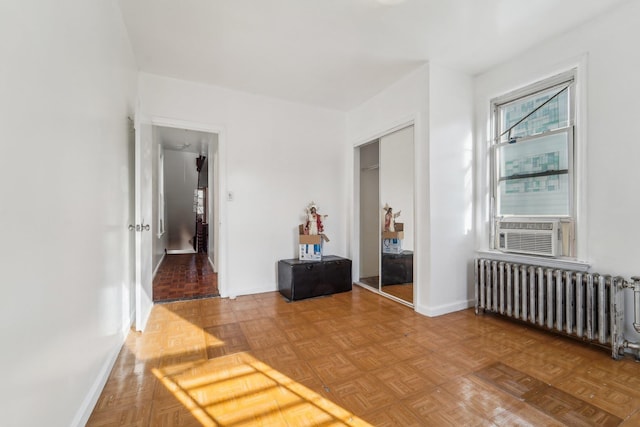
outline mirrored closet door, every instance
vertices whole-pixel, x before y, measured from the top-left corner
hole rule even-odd
[[[373,288],[384,294],[403,301],[408,304],[413,304],[414,215],[414,126],[409,126],[384,136],[379,139],[356,148],[357,162],[359,166],[359,217],[360,283]]]

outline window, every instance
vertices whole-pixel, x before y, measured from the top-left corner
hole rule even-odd
[[[492,104],[494,131],[491,147],[492,184],[491,188],[493,227],[492,241],[495,249],[504,248],[498,239],[504,239],[504,235],[496,237],[496,228],[519,221],[528,223],[518,228],[539,229],[538,224],[545,222],[557,223],[559,246],[553,255],[574,256],[575,214],[574,146],[575,142],[575,70],[572,71],[546,80],[493,100]]]
[[[197,188],[194,192],[194,205],[193,209],[197,216],[201,219],[206,223],[206,188]]]

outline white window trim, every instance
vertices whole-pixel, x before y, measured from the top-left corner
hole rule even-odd
[[[583,55],[579,60],[555,72],[535,80],[540,83],[522,84],[521,88],[493,98],[489,100],[488,134],[491,140],[486,146],[488,151],[485,159],[489,160],[486,169],[490,177],[487,190],[490,196],[494,194],[492,187],[494,183],[493,157],[493,146],[496,127],[494,109],[495,105],[510,99],[530,93],[538,87],[542,88],[552,86],[555,82],[559,83],[566,78],[569,73],[574,75],[573,105],[575,110],[574,114],[573,177],[576,182],[573,187],[574,194],[571,201],[574,205],[572,213],[575,223],[575,252],[573,257],[563,257],[549,258],[541,256],[530,256],[514,253],[506,253],[493,249],[494,242],[495,210],[492,197],[488,196],[487,216],[485,231],[488,245],[488,249],[476,251],[478,255],[514,262],[546,263],[553,267],[583,270],[588,269],[589,263],[583,260],[588,259],[588,251],[587,236],[588,230],[586,197],[587,181],[587,130],[586,126],[587,106],[586,90],[587,86],[587,55]]]
[[[586,55],[581,58],[579,64],[575,67],[576,71],[575,109],[576,107],[575,120],[576,120],[574,137],[580,142],[575,144],[574,161],[575,172],[574,177],[576,179],[575,188],[575,201],[576,205],[575,209],[576,233],[576,260],[589,260],[587,237],[588,233],[587,206],[586,200],[588,184],[587,163],[588,142],[587,127],[587,59]]]

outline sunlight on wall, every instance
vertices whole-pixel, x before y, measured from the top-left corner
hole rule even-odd
[[[473,140],[471,131],[464,139],[463,163],[464,177],[464,198],[465,202],[464,221],[464,234],[466,235],[472,232],[473,228],[474,198],[473,200],[474,190],[474,181],[473,176],[474,172],[473,161]]]
[[[480,247],[487,249],[489,245],[489,235],[486,231],[490,224],[490,206],[491,204],[489,187],[490,171],[488,166],[490,157],[491,135],[491,119],[487,112],[486,119],[478,135],[484,135],[484,138],[475,142],[476,154],[476,159],[474,176],[477,181],[476,188],[477,194],[475,199],[476,203],[475,211],[476,237]]]

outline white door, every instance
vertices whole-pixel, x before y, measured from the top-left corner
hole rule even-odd
[[[138,331],[144,330],[153,305],[152,284],[152,197],[152,146],[153,140],[151,124],[137,122],[136,130],[135,165],[135,188],[136,222],[135,226],[136,242],[135,254],[136,260],[136,317],[135,326]]]

